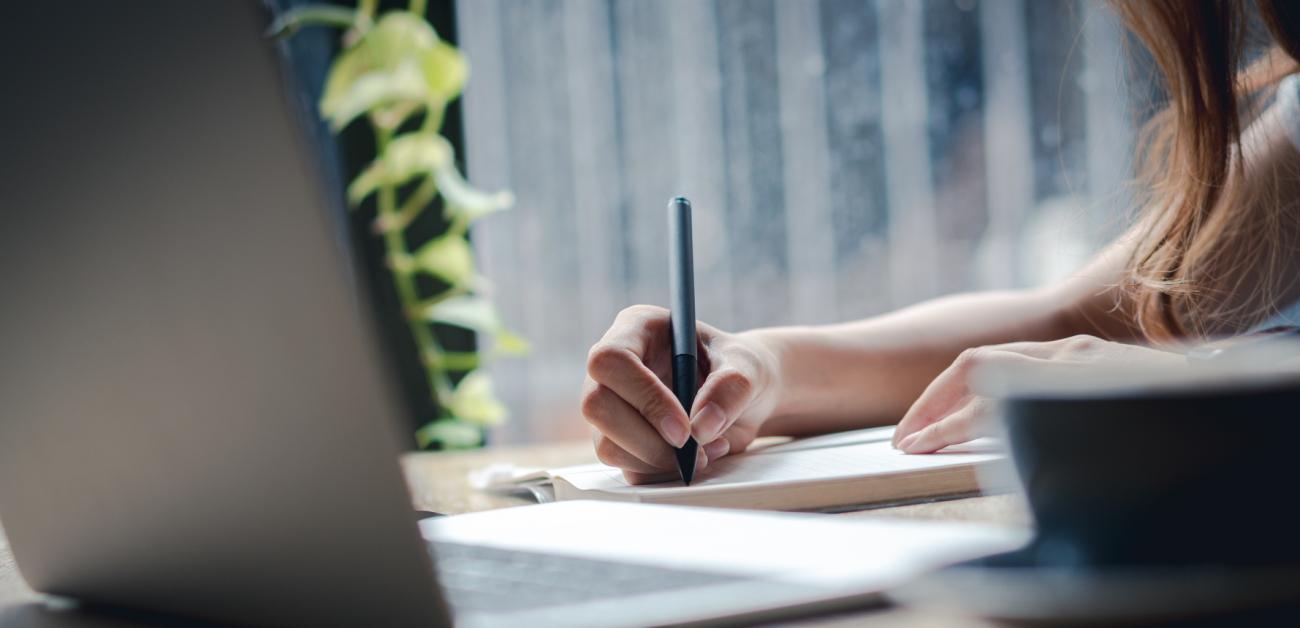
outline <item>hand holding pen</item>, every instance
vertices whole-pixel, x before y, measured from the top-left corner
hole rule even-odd
[[[688,353],[681,337],[675,342],[669,309],[639,304],[621,311],[608,331],[590,351],[582,405],[583,416],[595,429],[596,454],[602,462],[622,469],[628,481],[637,484],[671,481],[681,477],[677,450],[693,438],[699,445],[694,468],[696,473],[724,456],[743,451],[761,431],[763,424],[777,409],[781,387],[773,338],[761,332],[727,333],[700,322],[695,325],[696,362],[700,384],[687,410],[672,388],[673,357]],[[683,318],[695,318],[680,305],[674,306]],[[670,203],[670,212],[682,210],[677,198]],[[683,370],[679,361],[679,378]]]

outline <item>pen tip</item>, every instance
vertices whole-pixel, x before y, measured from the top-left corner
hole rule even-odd
[[[688,466],[684,465],[679,468],[681,472],[682,481],[685,486],[690,486],[692,482],[695,471],[695,462],[692,461]]]
[[[676,456],[679,472],[684,485],[689,486],[692,482],[698,460],[697,461],[698,442],[693,438],[688,438],[684,445],[676,450]]]

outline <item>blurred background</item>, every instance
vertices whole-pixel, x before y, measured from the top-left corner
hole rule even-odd
[[[1151,95],[1127,84],[1146,85],[1150,73],[1103,2],[1014,0],[458,0],[454,6],[458,44],[472,65],[461,107],[467,175],[481,189],[511,189],[518,201],[511,213],[476,225],[473,240],[503,318],[533,344],[529,356],[492,363],[497,389],[512,413],[509,422],[493,430],[493,444],[582,438],[588,433],[576,407],[588,349],[624,305],[668,301],[665,201],[678,194],[691,198],[695,211],[698,317],[730,331],[769,325],[822,323],[865,317],[953,291],[1038,285],[1070,272],[1120,229],[1130,215],[1124,193],[1135,126],[1145,117]]]

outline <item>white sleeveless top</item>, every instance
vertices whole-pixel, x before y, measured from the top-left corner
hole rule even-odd
[[[1276,94],[1276,100],[1274,106],[1284,123],[1286,133],[1294,146],[1300,151],[1300,74],[1294,74],[1288,76],[1279,82]]]
[[[1300,152],[1300,75],[1293,74],[1282,80],[1278,85],[1275,104],[1271,113],[1281,119],[1286,133],[1293,146]],[[1300,301],[1296,301],[1287,306],[1281,308],[1280,312],[1254,329],[1258,330],[1281,325],[1300,325]]]

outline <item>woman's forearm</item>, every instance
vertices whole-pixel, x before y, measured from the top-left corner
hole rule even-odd
[[[880,316],[853,322],[826,326],[766,328],[745,332],[758,338],[776,354],[780,365],[778,405],[771,418],[763,424],[762,434],[800,435],[895,423],[930,382],[965,348],[1019,341],[1046,341],[1077,333],[1054,294],[1042,291],[1006,291],[963,294],[936,299]]]

